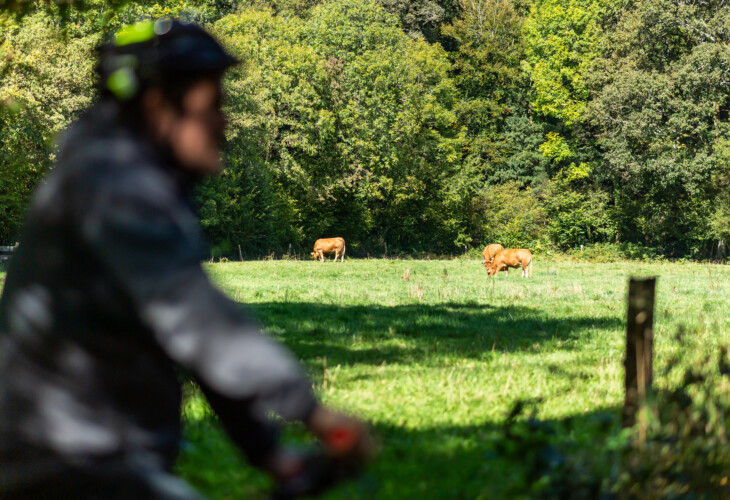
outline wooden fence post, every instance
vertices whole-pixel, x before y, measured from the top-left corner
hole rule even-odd
[[[631,278],[629,285],[626,339],[625,378],[625,400],[622,415],[622,427],[630,427],[634,425],[637,410],[651,388],[653,376],[652,364],[653,360],[653,319],[656,277],[642,279]]]

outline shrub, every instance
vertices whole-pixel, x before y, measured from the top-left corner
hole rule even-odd
[[[704,498],[730,498],[730,447],[727,430],[730,419],[730,361],[727,347],[722,347],[719,354],[691,365],[680,372],[682,381],[677,388],[656,390],[637,414],[637,424],[632,428],[620,430],[618,414],[606,412],[592,415],[587,423],[570,420],[561,422],[541,421],[533,417],[522,420],[518,419],[533,402],[520,402],[511,411],[495,449],[497,453],[522,466],[513,470],[499,491],[491,486],[484,496],[516,497],[521,495],[541,499],[606,498],[625,499]],[[668,362],[669,367],[679,366],[680,359]],[[677,368],[670,368],[667,377],[671,378]]]
[[[575,191],[559,183],[552,183],[546,191],[546,210],[550,218],[548,231],[551,241],[561,249],[578,248],[582,245],[609,241],[615,238],[616,232],[616,225],[612,218],[612,212],[609,206],[609,197],[607,193],[599,191],[589,191],[585,193]]]
[[[500,243],[506,248],[527,248],[532,249],[540,247],[547,225],[546,215],[532,189],[521,189],[520,182],[510,182],[502,185],[490,186],[478,195],[474,203],[475,210],[474,215],[480,222],[480,235],[486,243]]]
[[[582,260],[594,263],[601,263],[612,262],[620,260],[629,260],[652,261],[660,260],[664,258],[658,249],[644,246],[633,243],[626,242],[622,243],[599,243],[591,245],[586,245],[583,249],[577,248],[572,249],[567,252],[568,256],[576,260]]]

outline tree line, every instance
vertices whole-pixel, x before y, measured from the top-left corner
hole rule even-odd
[[[123,25],[143,17],[177,16],[204,24],[243,62],[228,73],[224,83],[229,124],[224,151],[227,170],[197,187],[194,200],[215,255],[256,257],[272,252],[305,251],[317,237],[345,236],[351,256],[383,252],[452,254],[494,242],[541,251],[599,245],[623,253],[639,249],[669,257],[714,258],[730,236],[730,51],[730,6],[721,0],[211,0],[120,1],[80,0],[73,2],[8,2],[0,14],[0,169],[0,242],[15,241],[32,190],[53,165],[55,137],[96,98],[93,79],[94,47]]]

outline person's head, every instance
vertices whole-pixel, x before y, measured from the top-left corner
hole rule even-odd
[[[170,154],[182,168],[196,174],[211,175],[221,169],[219,149],[226,123],[221,110],[221,78],[226,69],[237,62],[206,32],[198,26],[169,19],[161,19],[155,22],[145,21],[119,31],[112,42],[101,47],[98,71],[100,92],[103,99],[112,99],[120,102],[120,108],[129,120],[161,148]]]

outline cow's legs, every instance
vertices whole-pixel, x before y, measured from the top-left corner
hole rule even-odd
[[[320,261],[323,263],[325,261],[323,251],[319,250],[321,251],[319,251]]]
[[[335,253],[334,260],[332,261],[336,262],[339,256],[339,254],[337,250],[335,250]]]

